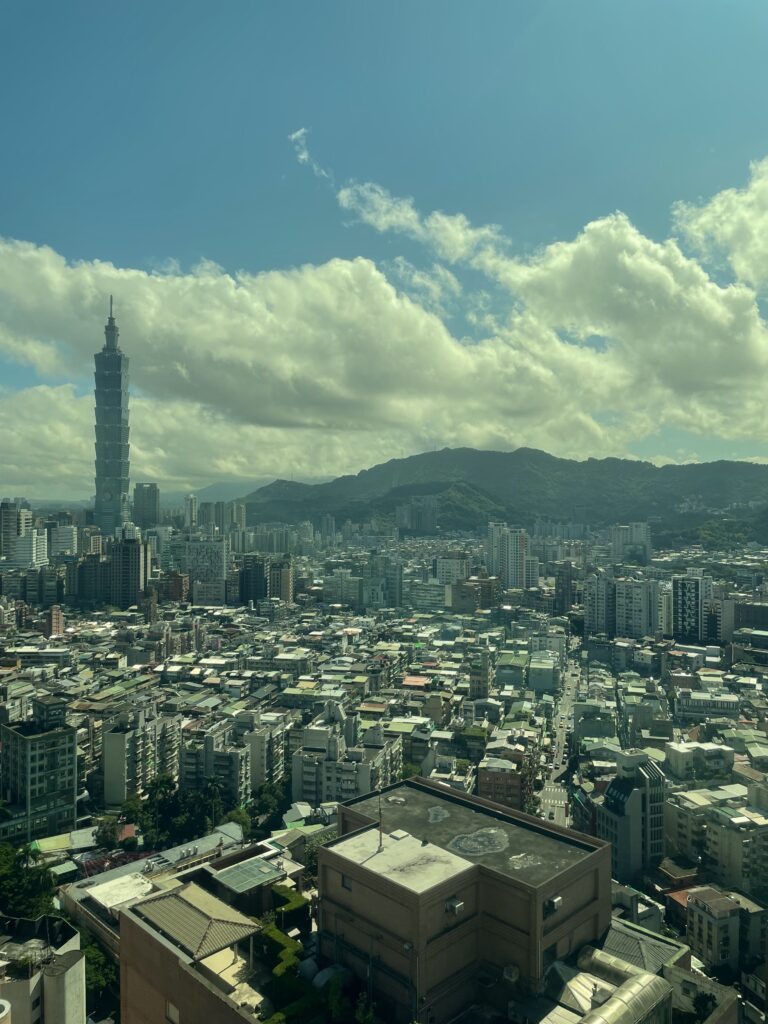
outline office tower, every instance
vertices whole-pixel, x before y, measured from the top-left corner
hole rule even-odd
[[[525,530],[518,528],[510,528],[506,523],[490,522],[486,542],[486,563],[490,575],[496,575],[500,577],[505,588],[522,589],[526,586],[526,556],[528,552],[528,538]]]
[[[198,518],[198,500],[196,494],[188,494],[185,499],[185,513],[184,520],[185,528],[189,530],[197,526]]]
[[[5,499],[0,504],[0,556],[9,557],[12,546],[19,534],[19,506],[18,502]]]
[[[105,331],[105,344],[101,351],[95,354],[95,411],[96,461],[94,522],[105,535],[114,535],[115,529],[128,520],[129,490],[129,361],[118,346],[119,332],[113,315],[112,300],[110,296],[110,312]]]
[[[616,580],[601,569],[594,574],[588,577],[584,585],[584,630],[585,636],[602,634],[610,638],[615,637],[616,619]]]
[[[48,564],[47,535],[44,530],[26,529],[24,533],[12,538],[9,550],[6,557],[9,567],[22,569],[27,568],[36,568]]]
[[[215,525],[215,507],[213,502],[201,502],[198,504],[197,517],[197,523],[202,528],[207,527],[211,527]]]
[[[612,877],[623,884],[640,878],[643,872],[657,865],[664,855],[664,804],[666,796],[666,782],[664,774],[658,764],[641,750],[625,750],[616,753],[617,775],[608,786],[601,804],[596,807],[596,835],[612,845]]]
[[[74,525],[60,524],[52,527],[49,534],[49,555],[52,557],[59,555],[76,555],[78,552],[78,542],[77,529]]]
[[[701,643],[704,637],[705,618],[703,613],[713,594],[713,581],[711,577],[690,570],[686,576],[673,576],[672,581],[672,598],[673,638],[682,643]]]
[[[0,744],[2,748],[2,795],[6,803],[7,816],[0,820],[0,840],[26,842],[72,830],[76,827],[77,811],[77,772],[76,729],[66,724],[67,701],[57,696],[42,696],[34,699],[32,721],[0,725]]]
[[[251,601],[256,602],[269,597],[269,576],[266,559],[260,555],[249,553],[244,556],[240,580],[240,600],[246,604]]]
[[[138,604],[145,589],[149,573],[149,549],[147,543],[135,538],[126,537],[113,543],[110,553],[110,586],[108,603],[123,610]]]
[[[158,525],[160,521],[160,493],[157,483],[137,483],[134,487],[133,516],[133,522],[144,531]]]
[[[225,600],[225,584],[229,558],[229,545],[226,537],[186,535],[170,540],[170,552],[174,568],[188,576],[193,602],[203,604],[223,604]]]
[[[214,502],[213,515],[213,523],[222,535],[228,532],[231,519],[231,512],[230,507],[227,502],[221,501]]]

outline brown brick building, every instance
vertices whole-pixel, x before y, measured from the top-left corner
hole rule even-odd
[[[610,850],[608,844],[422,780],[412,780],[339,806],[339,839],[318,850],[320,950],[325,960],[344,964],[368,984],[381,1013],[391,1020],[437,1022],[448,1020],[477,1001],[494,1004],[505,1011],[514,986],[536,992],[550,963],[600,939],[611,923]]]

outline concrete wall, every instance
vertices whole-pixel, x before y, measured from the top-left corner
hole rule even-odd
[[[176,1006],[181,1024],[242,1024],[244,1020],[253,1024],[253,1016],[241,1011],[220,991],[198,974],[186,961],[185,956],[127,911],[121,914],[120,970],[121,1024],[162,1024],[166,1019],[166,1002]]]

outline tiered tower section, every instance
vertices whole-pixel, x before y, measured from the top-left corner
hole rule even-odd
[[[95,354],[95,427],[96,441],[94,522],[105,535],[113,536],[116,529],[129,519],[129,359],[119,348],[119,332],[113,314],[112,296],[110,296],[110,311],[105,330],[105,344],[101,351]]]

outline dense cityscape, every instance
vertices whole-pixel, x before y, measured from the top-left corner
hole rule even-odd
[[[768,550],[744,541],[655,550],[652,523],[490,522],[479,532],[442,529],[440,496],[408,495],[387,516],[339,522],[328,511],[300,522],[261,521],[258,503],[186,499],[169,508],[154,481],[130,482],[129,364],[110,297],[104,345],[95,355],[95,500],[92,507],[59,507],[10,496],[0,501],[0,741],[2,752],[0,996],[18,1021],[124,1020],[253,1020],[548,1021],[759,1021],[764,1014],[768,917]]]
[[[278,0],[132,2],[4,0],[0,11],[0,1024],[768,1024],[768,283],[768,4],[763,0],[480,0]]]

